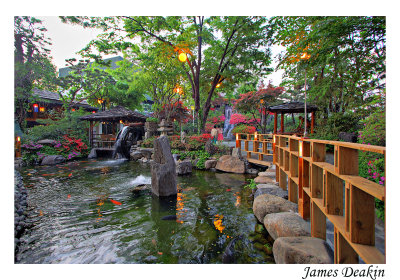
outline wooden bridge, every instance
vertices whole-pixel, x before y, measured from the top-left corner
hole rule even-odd
[[[383,147],[345,142],[311,139],[285,135],[257,134],[236,134],[236,147],[241,147],[243,142],[248,161],[260,165],[267,165],[263,157],[272,156],[276,169],[276,178],[281,188],[288,191],[288,200],[298,204],[299,214],[305,219],[310,220],[311,228],[311,236],[326,240],[326,218],[334,225],[334,260],[336,264],[359,263],[359,256],[366,263],[385,263],[385,256],[375,247],[375,198],[385,202],[386,194],[386,187],[359,176],[358,161],[358,155],[359,151],[381,154],[385,156],[387,148]],[[332,145],[334,149],[334,165],[326,162],[326,145]],[[249,143],[253,145],[249,150]]]

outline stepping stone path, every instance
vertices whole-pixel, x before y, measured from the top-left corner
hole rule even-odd
[[[258,184],[257,189],[254,194],[253,209],[254,214],[259,221],[263,223],[269,234],[275,240],[272,250],[276,264],[327,264],[333,263],[333,252],[326,241],[318,238],[310,237],[310,223],[304,220],[298,214],[298,208],[296,204],[287,200],[288,192],[280,188],[275,180],[275,166],[271,164],[265,172],[260,172],[254,180]]]
[[[281,237],[276,239],[273,245],[273,251],[275,262],[278,264],[333,264],[333,253],[327,242],[322,239],[311,237]]]
[[[310,223],[305,221],[304,219],[297,214],[292,212],[282,212],[280,213],[275,213],[266,215],[264,219],[264,225],[268,232],[274,240],[278,239],[280,237],[310,236]]]

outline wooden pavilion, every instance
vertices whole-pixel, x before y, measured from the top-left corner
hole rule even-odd
[[[125,125],[133,125],[144,126],[146,116],[137,112],[132,111],[125,108],[121,106],[117,106],[108,110],[102,111],[85,116],[84,116],[79,119],[90,121],[89,136],[89,140],[91,147],[112,147],[112,146],[116,139],[117,131],[119,125],[121,127]]]
[[[304,120],[299,126],[299,130],[292,132],[284,132],[284,114],[293,113],[304,113],[304,102],[290,102],[274,106],[271,106],[266,109],[274,114],[274,134],[301,134],[304,133]],[[310,104],[306,104],[307,112],[307,116],[310,112],[311,118],[310,133],[314,133],[315,117],[315,113],[318,109],[317,106]],[[282,115],[281,116],[280,125],[280,132],[278,133],[277,126],[278,118],[278,114]],[[308,121],[308,116],[305,121],[309,122]]]

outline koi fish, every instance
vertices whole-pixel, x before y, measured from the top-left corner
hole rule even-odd
[[[71,173],[67,176],[70,177],[72,176],[72,173]]]
[[[232,190],[230,189],[226,189],[226,191],[230,192]]]
[[[158,252],[159,256],[160,255],[164,254],[162,252]]]
[[[113,200],[114,199],[110,199],[111,202],[117,205],[121,205],[123,203]]]
[[[67,197],[69,199],[72,197],[70,196],[72,195],[68,194]]]
[[[43,213],[41,209],[39,212],[39,216],[43,216]]]

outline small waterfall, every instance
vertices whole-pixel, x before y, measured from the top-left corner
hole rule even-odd
[[[226,105],[225,108],[225,119],[223,132],[224,138],[230,139],[232,138],[232,134],[231,132],[234,127],[234,125],[229,123],[231,122],[230,121],[232,113],[232,107],[228,105]]]
[[[128,150],[128,155],[126,155],[126,148],[123,142],[124,139],[126,134],[130,131],[128,129],[129,127],[128,126],[124,126],[119,132],[117,136],[116,141],[114,145],[114,150],[112,156],[113,159],[118,158],[116,159],[126,158],[124,159],[129,158],[129,152]]]

